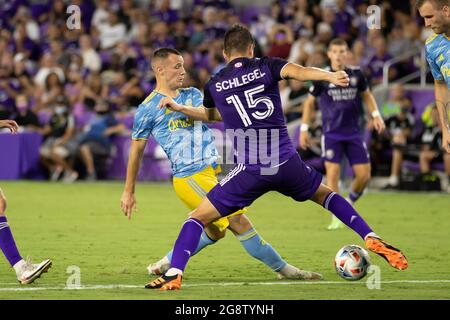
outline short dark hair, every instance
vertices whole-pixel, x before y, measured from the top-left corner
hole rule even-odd
[[[340,46],[346,46],[348,49],[348,45],[346,41],[340,38],[335,38],[337,39],[334,39],[329,43],[328,48],[329,50],[333,45]]]
[[[450,0],[416,0],[416,8],[419,9],[427,2],[430,2],[437,6],[438,9],[442,9],[443,7],[447,5],[448,7],[450,4]]]
[[[232,51],[240,53],[244,53],[250,45],[254,44],[254,39],[247,27],[241,24],[234,24],[226,33],[224,37],[224,50],[226,55],[230,55]]]
[[[177,50],[172,48],[165,47],[161,48],[160,48],[153,52],[153,59],[159,58],[161,59],[165,59],[171,54],[177,55],[181,56],[181,53]]]

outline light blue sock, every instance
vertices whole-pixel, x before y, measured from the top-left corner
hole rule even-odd
[[[262,262],[274,271],[279,272],[286,264],[286,263],[270,244],[261,239],[259,235],[256,230],[252,228],[252,229],[241,235],[237,236],[237,237],[243,246],[250,255]]]
[[[197,253],[207,246],[213,244],[217,242],[218,241],[213,240],[203,231],[202,235],[201,233],[200,241],[195,251],[191,256],[195,255]],[[166,255],[169,261],[172,261],[173,249]]]

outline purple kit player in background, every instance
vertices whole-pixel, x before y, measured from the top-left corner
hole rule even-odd
[[[310,90],[310,94],[304,104],[300,140],[300,146],[306,150],[308,146],[308,131],[311,111],[317,98],[319,101],[319,107],[321,111],[323,132],[322,141],[322,156],[325,160],[326,176],[326,184],[335,192],[339,192],[339,181],[342,157],[345,155],[349,161],[355,175],[347,201],[353,205],[361,196],[370,179],[371,168],[369,154],[365,143],[361,135],[360,118],[363,108],[362,101],[366,104],[373,119],[374,126],[378,133],[383,133],[385,125],[364,75],[358,67],[346,67],[345,62],[348,51],[347,43],[341,39],[336,39],[330,42],[328,50],[328,56],[331,62],[331,71],[344,71],[349,75],[350,81],[349,86],[345,88],[326,82],[315,82]],[[334,230],[344,226],[340,220],[333,215],[331,224],[328,226],[328,230]]]
[[[0,188],[0,248],[10,264],[15,270],[19,283],[24,284],[29,284],[38,278],[51,267],[52,261],[47,259],[38,264],[33,264],[29,261],[24,260],[21,256],[18,250],[13,236],[5,214],[7,203],[6,198]],[[17,133],[19,128],[16,122],[12,120],[0,120],[0,128],[8,128],[13,134]]]
[[[171,268],[161,277],[147,284],[146,288],[158,288],[162,290],[177,290],[181,288],[182,275],[191,254],[196,249],[205,225],[247,206],[268,191],[277,191],[298,201],[312,200],[329,210],[363,238],[369,250],[381,255],[394,267],[401,270],[406,269],[408,265],[407,260],[401,252],[380,239],[346,200],[321,183],[322,178],[320,174],[305,164],[299,157],[288,136],[282,109],[278,86],[278,81],[284,79],[328,81],[338,86],[347,86],[350,80],[344,71],[330,72],[314,68],[306,68],[280,59],[268,58],[257,59],[253,57],[254,40],[247,28],[238,24],[227,31],[224,41],[224,55],[228,65],[205,85],[204,108],[195,108],[180,105],[172,101],[165,107],[184,113],[194,119],[201,119],[208,115],[208,119],[213,120],[218,118],[218,110],[226,128],[257,135],[258,143],[263,143],[267,136],[263,133],[268,129],[279,132],[279,158],[276,165],[273,161],[268,166],[258,159],[257,163],[251,162],[251,150],[247,144],[244,150],[236,150],[238,153],[244,151],[246,161],[240,163],[218,184],[212,189],[184,223],[174,247]]]

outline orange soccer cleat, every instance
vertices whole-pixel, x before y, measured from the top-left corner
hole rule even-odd
[[[366,247],[371,251],[379,255],[385,259],[393,267],[400,270],[405,270],[408,266],[408,262],[406,258],[400,250],[394,247],[382,240],[378,238],[374,237],[367,237],[365,241]]]
[[[145,287],[145,288],[150,289],[158,289],[162,291],[175,290],[181,290],[182,274],[177,274],[179,275],[169,276],[164,275],[148,283]]]

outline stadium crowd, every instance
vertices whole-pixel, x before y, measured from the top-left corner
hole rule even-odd
[[[112,148],[111,136],[129,131],[135,109],[154,87],[155,79],[150,66],[152,52],[159,47],[172,47],[182,52],[187,75],[185,85],[201,89],[211,76],[225,65],[222,54],[222,37],[228,27],[237,22],[247,23],[256,41],[255,55],[278,57],[307,66],[323,67],[327,65],[327,45],[334,38],[342,38],[348,42],[350,50],[347,63],[361,67],[372,86],[381,84],[383,64],[393,57],[422,48],[432,31],[425,29],[412,1],[340,0],[288,0],[274,1],[265,7],[237,7],[227,0],[194,0],[190,2],[178,0],[70,0],[7,0],[0,3],[0,119],[15,119],[23,129],[37,131],[46,136],[41,148],[41,157],[52,180],[63,179],[68,182],[78,180],[80,173],[74,168],[73,159],[79,158],[85,169],[82,175],[89,179],[96,179],[96,158],[110,155]],[[396,186],[406,144],[424,145],[420,157],[421,171],[426,174],[430,169],[429,162],[435,157],[425,150],[431,149],[439,153],[439,144],[430,142],[430,134],[438,130],[432,119],[432,108],[425,110],[423,131],[413,131],[415,110],[401,85],[392,86],[390,100],[380,107],[389,129],[387,136],[373,138],[372,151],[393,145],[390,186]],[[302,105],[289,103],[308,92],[310,84],[291,81],[280,82],[287,121],[300,119],[302,111]],[[410,58],[394,65],[389,74],[390,80],[398,79],[418,69],[420,62]],[[381,28],[369,30],[367,26],[367,7],[377,4],[381,10]],[[65,11],[70,4],[80,7],[81,25],[69,29],[67,22],[71,15]],[[320,135],[320,122],[311,127],[314,135]],[[450,160],[445,157],[446,167],[450,176]],[[387,161],[373,155],[373,161]],[[317,155],[319,149],[315,148],[311,153]]]

